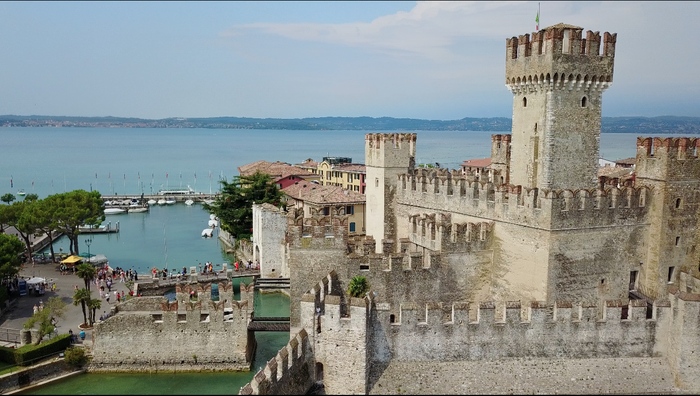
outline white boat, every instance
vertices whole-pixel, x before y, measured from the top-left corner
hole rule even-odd
[[[126,213],[126,210],[118,208],[108,208],[104,210],[104,214],[106,215],[113,214],[119,214]]]
[[[171,205],[176,203],[177,202],[173,199],[166,199],[165,202],[167,205]]]
[[[27,194],[23,191],[25,190],[20,189],[17,194],[20,196],[24,196]]]
[[[189,199],[184,202],[184,203],[189,206],[194,204],[194,201],[190,199]]]
[[[104,202],[105,207],[106,206],[110,206],[112,205],[112,201],[107,200],[107,201]]]
[[[214,214],[210,214],[209,218],[211,219],[209,220],[216,220],[216,216]]]
[[[186,189],[180,188],[166,189],[162,189],[158,191],[157,195],[166,195],[164,196],[173,195],[190,195],[195,194],[195,190],[193,189],[188,185]]]
[[[162,205],[166,204],[166,200],[164,199],[159,199],[157,202],[158,205]]]
[[[202,235],[201,236],[206,238],[208,237],[212,237],[213,229],[211,228],[207,228],[202,231]]]
[[[212,219],[211,221],[210,219],[208,223],[209,227],[214,228],[218,226],[218,221]]]
[[[157,204],[157,201],[153,199],[151,199],[146,202],[150,205],[154,205]]]
[[[148,208],[144,207],[132,207],[134,208],[129,208],[128,212],[131,213],[140,213],[147,212],[148,210]]]

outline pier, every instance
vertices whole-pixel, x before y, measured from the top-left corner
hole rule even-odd
[[[146,202],[150,200],[158,200],[167,198],[175,200],[177,202],[183,202],[189,199],[193,200],[195,202],[202,202],[206,200],[213,200],[220,195],[218,192],[213,194],[203,193],[181,194],[143,194],[145,195],[137,194],[113,195],[102,195],[102,199],[105,201],[123,201],[135,199],[141,201]],[[108,207],[123,208],[129,204],[121,205],[114,205],[114,204]]]
[[[106,226],[102,225],[98,227],[79,227],[80,234],[85,234],[90,233],[88,234],[110,233],[115,233],[119,232],[119,221],[116,222],[113,228],[110,220]]]

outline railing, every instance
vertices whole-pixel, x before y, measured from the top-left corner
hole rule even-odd
[[[9,342],[17,344],[20,344],[21,342],[20,330],[18,329],[4,328],[0,327],[0,341],[5,342]]]

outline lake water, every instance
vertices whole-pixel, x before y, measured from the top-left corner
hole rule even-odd
[[[23,190],[43,198],[49,195],[79,189],[100,191],[103,195],[151,193],[166,187],[192,187],[199,192],[218,191],[218,181],[238,175],[237,167],[260,160],[300,163],[308,158],[320,161],[323,156],[351,157],[355,163],[364,163],[364,135],[370,131],[302,131],[206,129],[52,128],[0,128],[0,195]],[[201,239],[201,230],[207,228],[208,214],[199,205],[187,206],[181,203],[171,206],[154,206],[149,212],[106,216],[113,227],[119,221],[120,233],[93,235],[89,253],[106,255],[112,267],[133,268],[145,275],[151,267],[177,269],[208,261],[218,264],[231,261],[217,238]],[[252,371],[243,373],[118,374],[92,374],[82,375],[34,390],[30,394],[234,394],[288,341],[288,333],[257,333],[258,347]],[[439,163],[443,167],[455,169],[466,159],[490,157],[491,132],[439,131],[417,131],[416,163]],[[636,153],[636,134],[601,134],[601,157],[612,160],[633,157]],[[285,295],[255,295],[255,310],[261,316],[283,316],[289,313],[289,300]],[[55,243],[55,251],[68,250],[68,241],[61,239]],[[80,238],[81,252],[87,252],[84,238]]]

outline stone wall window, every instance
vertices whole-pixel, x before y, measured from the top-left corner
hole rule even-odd
[[[525,96],[523,99],[523,107],[527,107],[527,99]]]
[[[674,279],[675,271],[675,267],[671,266],[668,270],[668,280],[667,278],[668,283],[673,283]]]
[[[587,99],[585,95],[581,100],[581,107],[587,107]]]

